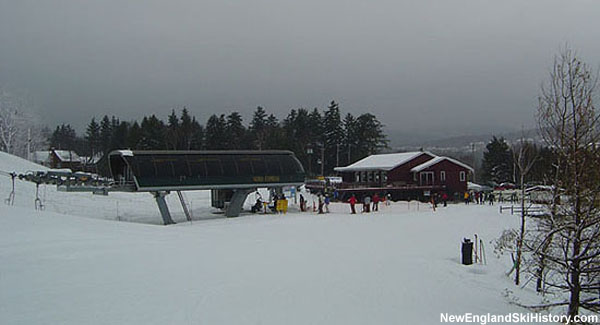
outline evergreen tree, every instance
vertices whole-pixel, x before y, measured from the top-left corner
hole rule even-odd
[[[309,123],[309,112],[305,109],[301,108],[296,111],[293,108],[283,122],[282,129],[285,139],[284,138],[285,147],[294,152],[302,164],[308,168],[308,160],[310,157],[307,152],[308,146],[311,141],[310,134],[311,136],[311,127]]]
[[[265,149],[286,149],[286,140],[284,131],[275,115],[271,114],[267,117],[265,128],[265,132],[266,136],[265,141]]]
[[[117,125],[113,124],[112,129],[111,139],[110,143],[111,143],[109,150],[124,149],[128,147],[127,142],[129,130],[129,123],[122,121]]]
[[[309,172],[312,172],[314,174],[320,174],[321,151],[323,147],[324,130],[323,125],[323,119],[320,112],[319,112],[318,108],[314,108],[308,117],[309,121],[310,131],[310,141],[307,148],[307,151],[310,151],[308,165],[309,163]]]
[[[373,114],[365,113],[357,117],[355,125],[356,137],[358,140],[356,151],[358,157],[365,157],[369,155],[376,154],[387,148],[388,140],[383,130],[383,126]]]
[[[190,116],[188,111],[185,106],[182,110],[179,137],[178,141],[179,145],[178,149],[185,150],[190,150],[192,146],[193,139],[194,125],[195,120]]]
[[[233,112],[227,116],[226,121],[226,140],[224,148],[229,149],[246,149],[246,129],[242,123],[242,119],[241,115],[237,112]]]
[[[142,139],[143,136],[141,128],[137,121],[134,121],[134,122],[129,129],[129,131],[127,135],[126,146],[133,150],[142,148],[140,146]]]
[[[50,138],[50,148],[53,148],[61,150],[73,150],[77,147],[78,139],[75,130],[68,124],[61,124],[61,126],[57,126],[55,130],[52,134]]]
[[[494,136],[490,142],[486,146],[486,150],[483,155],[482,167],[483,173],[483,180],[487,182],[492,182],[498,184],[505,182],[509,182],[513,181],[513,156],[510,147],[503,138],[498,139]]]
[[[100,124],[99,141],[99,149],[97,153],[107,154],[111,147],[111,139],[113,130],[112,128],[112,124],[107,115],[104,115],[103,119],[102,119]],[[113,118],[114,120],[114,115]]]
[[[348,165],[358,160],[357,155],[359,138],[358,140],[356,120],[354,116],[349,112],[345,117],[343,121],[343,141],[342,139],[343,146],[342,150],[344,159],[342,165]]]
[[[224,114],[222,114],[219,116],[213,114],[208,120],[206,124],[205,141],[205,145],[207,150],[222,150],[227,142],[226,127],[226,122]]]
[[[145,150],[164,150],[166,146],[164,142],[165,134],[165,127],[164,123],[160,120],[153,114],[149,117],[144,117],[140,126],[142,136],[139,144],[139,148]]]
[[[181,144],[180,143],[180,130],[179,119],[176,114],[174,108],[168,118],[166,130],[166,135],[165,142],[167,146],[167,149],[171,150],[175,150],[180,149]]]
[[[251,140],[254,148],[260,150],[265,149],[266,140],[267,136],[266,131],[267,115],[263,107],[258,106],[254,114],[249,126],[249,131]]]
[[[193,119],[192,117],[191,128],[191,136],[189,150],[204,150],[205,148],[205,135],[204,128],[196,121],[195,116]]]
[[[542,184],[547,184],[553,177],[555,170],[553,166],[557,160],[555,152],[551,148],[547,147],[540,147],[542,148],[535,147],[535,154],[538,158],[535,163],[532,169],[528,175],[529,176],[528,181],[534,182]]]
[[[323,122],[323,134],[324,138],[323,141],[325,149],[324,156],[325,171],[329,173],[333,172],[333,168],[339,165],[340,159],[340,147],[342,143],[343,135],[343,130],[340,116],[339,105],[333,100],[328,107],[328,110],[324,113]]]
[[[93,117],[86,129],[85,139],[88,149],[85,153],[87,155],[93,156],[101,150],[100,145],[101,145],[100,132],[100,126]]]

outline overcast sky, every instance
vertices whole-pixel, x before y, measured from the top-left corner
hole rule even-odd
[[[438,133],[461,134],[533,125],[533,115],[540,82],[546,78],[554,55],[566,41],[596,68],[600,63],[600,0],[524,0],[516,1],[392,0],[388,1],[324,0],[180,1],[86,0],[0,0],[0,86],[27,94],[50,126],[60,123],[71,123],[79,128],[94,116],[115,115],[129,121],[154,112],[163,118],[174,108],[185,106],[204,123],[210,114],[238,111],[247,119],[259,104],[282,119],[291,108],[323,108],[334,98],[344,112],[377,114],[389,130],[413,131],[426,128]]]

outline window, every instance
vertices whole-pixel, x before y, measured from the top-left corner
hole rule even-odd
[[[235,156],[231,155],[220,155],[220,160],[221,166],[226,176],[239,176],[238,172],[237,167],[235,163]]]
[[[188,163],[190,170],[191,176],[197,178],[206,177],[206,167],[203,160],[200,159],[202,158],[192,156],[188,158]]]
[[[236,162],[237,167],[238,171],[238,175],[243,176],[251,176],[253,175],[252,171],[252,167],[250,159],[252,159],[249,157],[240,157]]]
[[[464,171],[460,171],[459,176],[460,177],[460,181],[465,181],[466,179],[466,173]]]
[[[295,159],[291,156],[280,156],[278,158],[281,164],[282,169],[284,174],[295,174],[300,172],[300,170],[298,164]]]
[[[433,185],[434,183],[434,172],[428,171],[426,172],[421,172],[420,175],[420,185],[424,186],[429,185]]]
[[[222,176],[223,172],[220,160],[218,156],[208,156],[203,158],[206,167],[207,173],[207,177]]]
[[[266,165],[266,175],[282,175],[280,162],[278,156],[267,156],[264,158]]]
[[[446,182],[446,175],[445,171],[441,171],[440,174],[440,181],[444,182],[445,180]]]
[[[251,160],[253,171],[253,175],[256,176],[264,176],[267,172],[267,170],[265,162],[263,158],[264,157],[252,157]]]

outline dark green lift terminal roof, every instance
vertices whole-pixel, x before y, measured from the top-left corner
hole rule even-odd
[[[304,181],[305,175],[302,165],[291,151],[142,151],[116,150],[109,153],[109,166],[113,179],[118,183],[131,185],[131,191],[156,191],[218,189],[231,189],[301,185]]]
[[[276,188],[286,186],[298,186],[304,183],[305,175],[302,165],[291,151],[160,151],[116,150],[109,153],[108,161],[110,172],[117,186],[124,190],[136,192],[152,192],[156,199],[165,224],[173,223],[168,211],[164,197],[169,191],[202,190],[233,190],[233,196],[225,212],[227,216],[238,216],[247,195],[258,187]]]

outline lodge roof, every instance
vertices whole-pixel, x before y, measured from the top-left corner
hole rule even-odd
[[[446,160],[450,162],[474,172],[473,168],[457,160],[447,157],[442,156],[438,156],[426,162],[411,169],[411,172],[419,172],[439,163]]]
[[[334,168],[335,171],[344,172],[365,171],[376,170],[389,171],[410,161],[424,154],[433,158],[411,169],[411,172],[418,172],[426,169],[443,161],[448,161],[454,164],[474,172],[473,168],[457,160],[447,157],[441,156],[437,156],[429,152],[423,151],[418,151],[416,152],[409,152],[389,154],[372,155],[360,160],[355,163],[345,167],[338,167]]]
[[[420,151],[410,152],[386,154],[371,155],[348,166],[344,167],[338,167],[334,168],[335,171],[344,172],[371,170],[381,170],[388,171],[408,162],[423,154],[427,154],[433,158],[436,156],[428,152]]]

